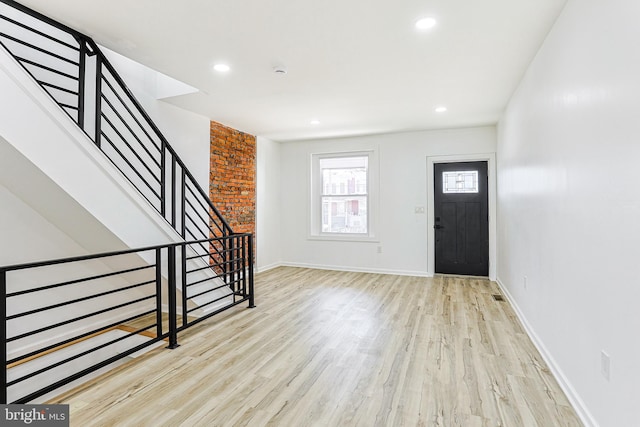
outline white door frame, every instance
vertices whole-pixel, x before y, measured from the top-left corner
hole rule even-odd
[[[435,273],[435,252],[434,211],[434,163],[449,163],[473,161],[487,161],[488,165],[488,198],[489,220],[489,278],[496,281],[496,261],[497,257],[496,244],[497,229],[496,212],[497,207],[496,200],[496,166],[495,153],[478,153],[480,154],[456,155],[432,156],[427,156],[427,238],[428,246],[427,250],[428,262],[428,275],[433,276]]]

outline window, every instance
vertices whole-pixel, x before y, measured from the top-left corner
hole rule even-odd
[[[312,180],[314,192],[312,196],[311,235],[317,237],[366,239],[372,237],[371,193],[372,185],[371,172],[372,152],[358,152],[315,155],[312,156]]]
[[[454,193],[478,193],[478,171],[450,171],[448,172],[443,172],[443,194]]]

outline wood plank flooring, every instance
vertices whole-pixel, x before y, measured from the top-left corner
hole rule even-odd
[[[66,394],[52,402],[71,404],[71,426],[492,426],[582,426],[578,418],[516,318],[508,303],[495,301],[491,296],[500,292],[496,284],[484,279],[444,277],[427,278],[328,271],[281,267],[256,276],[257,309],[237,307],[178,335],[181,346],[175,350],[157,349],[142,357],[143,361],[125,365],[72,392]]]

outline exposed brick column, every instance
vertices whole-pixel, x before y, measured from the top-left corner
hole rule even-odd
[[[210,197],[213,203],[221,213],[235,232],[250,232],[255,234],[256,180],[256,137],[228,127],[216,122],[212,121],[210,125]]]

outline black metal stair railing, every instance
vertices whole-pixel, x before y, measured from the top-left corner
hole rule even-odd
[[[254,307],[253,271],[252,267],[253,251],[251,233],[215,238],[17,265],[0,267],[0,359],[1,367],[0,404],[30,402],[116,362],[148,347],[166,341],[169,349],[177,347],[179,332],[222,311],[247,301],[250,307]],[[231,303],[200,317],[190,317],[187,301],[177,301],[177,288],[184,293],[199,280],[198,269],[189,269],[187,259],[190,245],[219,243],[247,249],[230,257],[231,264],[236,271],[238,279]]]
[[[235,233],[216,208],[180,158],[93,40],[74,30],[11,0],[0,0],[0,44],[25,70],[106,156],[183,239],[181,243],[5,267],[0,266],[0,356],[3,364],[0,403],[23,403],[28,402],[161,340],[167,339],[171,348],[177,346],[177,332],[244,301],[254,306],[253,277],[253,236],[248,233]],[[50,352],[85,340],[131,322],[137,324],[124,335],[22,375],[9,370],[35,359],[45,360]],[[86,362],[85,368],[47,383],[40,376],[100,351],[110,345],[121,344],[135,336],[151,333],[153,337],[148,343],[125,345],[125,349],[96,363]],[[35,379],[36,387],[25,394],[8,398],[8,390]],[[210,298],[196,307],[188,301],[209,293]],[[54,275],[48,269],[65,267]],[[109,305],[113,296],[119,297],[118,303]],[[94,327],[84,323],[90,321],[101,323]],[[204,290],[199,286],[204,282],[210,285]],[[177,301],[177,288],[181,291],[181,300]],[[193,318],[195,310],[204,310]],[[83,276],[82,271],[94,271]]]
[[[12,0],[0,0],[0,44],[8,51],[100,149],[145,198],[185,240],[198,240],[232,235],[233,231],[159,129],[146,112],[95,42],[91,38],[34,11]],[[208,246],[201,242],[191,248],[199,254],[210,253],[212,263],[227,258],[230,250],[242,250],[223,246],[221,241]],[[232,273],[227,271],[226,282],[232,281]]]

